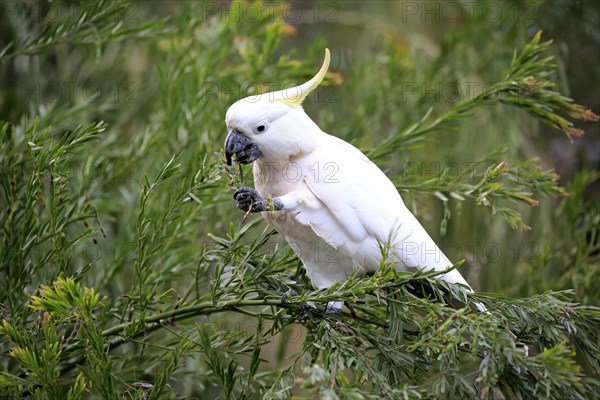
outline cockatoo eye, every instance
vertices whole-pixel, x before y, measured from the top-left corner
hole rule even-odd
[[[259,134],[264,132],[266,131],[268,127],[268,123],[263,121],[258,123],[257,123],[254,128],[254,132],[255,134]]]

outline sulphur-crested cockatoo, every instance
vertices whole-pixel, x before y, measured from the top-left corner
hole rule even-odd
[[[397,268],[444,270],[452,264],[405,205],[395,187],[385,174],[359,150],[347,142],[323,132],[309,117],[302,108],[302,102],[321,82],[329,67],[330,53],[326,49],[324,62],[319,72],[309,81],[295,88],[244,98],[231,105],[226,114],[226,125],[229,131],[225,143],[225,155],[230,166],[233,155],[240,164],[254,163],[253,170],[255,189],[243,186],[233,194],[239,209],[260,213],[284,237],[301,260],[313,285],[320,289],[345,280],[356,271],[374,272],[379,268],[382,257],[382,246],[387,248],[387,260],[397,262]],[[449,282],[470,286],[456,269],[439,276]]]

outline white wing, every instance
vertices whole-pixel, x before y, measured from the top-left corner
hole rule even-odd
[[[315,234],[342,253],[343,259],[351,258],[356,265],[361,265],[368,271],[376,271],[382,258],[381,247],[385,243],[389,250],[389,257],[398,261],[398,268],[428,268],[438,270],[443,270],[452,264],[434,242],[411,212],[407,209],[395,187],[385,174],[360,151],[343,140],[327,135],[321,143],[320,147],[302,160],[302,167],[307,169],[305,173],[305,183],[320,203],[320,207],[303,207],[295,217],[298,221],[311,227]],[[468,285],[459,272],[455,270],[441,277],[450,282]]]

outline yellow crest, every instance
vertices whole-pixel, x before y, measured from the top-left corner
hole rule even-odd
[[[292,88],[283,90],[277,93],[276,100],[293,107],[300,106],[304,100],[313,90],[317,88],[322,81],[328,70],[330,62],[330,52],[326,47],[325,52],[325,57],[322,66],[316,75],[311,79],[302,85]]]

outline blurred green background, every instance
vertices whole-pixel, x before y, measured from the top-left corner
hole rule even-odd
[[[152,175],[171,155],[182,152],[182,166],[194,172],[205,155],[212,159],[221,146],[226,132],[223,121],[228,104],[251,93],[303,82],[317,69],[325,46],[332,50],[331,81],[304,105],[309,115],[326,131],[368,149],[386,136],[419,120],[431,106],[435,116],[480,92],[488,84],[497,81],[509,63],[514,50],[528,41],[537,30],[543,29],[543,38],[554,40],[557,89],[597,112],[600,108],[600,4],[592,1],[443,2],[379,1],[363,2],[295,1],[282,8],[275,3],[238,4],[230,8],[229,2],[137,2],[114,14],[126,31],[160,18],[163,22],[150,29],[96,43],[93,31],[73,47],[68,36],[33,58],[21,54],[2,67],[2,99],[0,117],[13,122],[37,114],[57,132],[84,121],[105,120],[109,127],[105,138],[74,162],[73,172],[82,185],[93,182],[96,206],[108,237],[108,250],[99,251],[102,256],[113,255],[117,244],[129,243],[143,174]],[[542,198],[538,208],[516,205],[531,231],[515,232],[486,208],[450,200],[445,208],[435,197],[404,195],[428,230],[455,261],[466,257],[469,278],[477,289],[523,295],[558,285],[551,261],[568,249],[552,241],[564,239],[556,215],[561,199]],[[457,172],[470,168],[486,169],[487,165],[468,164],[501,146],[507,146],[506,161],[538,158],[542,169],[555,169],[565,186],[582,170],[598,171],[600,160],[600,125],[582,125],[587,134],[570,145],[567,139],[518,110],[497,106],[477,112],[455,132],[439,133],[418,148],[395,155],[382,168],[390,174],[430,176],[448,166]],[[5,2],[0,46],[40,33],[51,23],[76,17],[79,5],[71,2]],[[197,216],[198,241],[208,232],[222,232],[231,221],[240,222],[227,191],[218,191],[210,213]],[[600,186],[597,180],[586,190],[586,199],[596,202]],[[532,283],[522,279],[531,268],[543,282]],[[440,234],[440,221],[451,213],[444,236]],[[294,61],[276,63],[282,54]],[[88,170],[81,167],[85,162],[96,163]]]
[[[78,208],[73,215],[81,215],[52,233],[56,238],[86,236],[67,252],[47,253],[56,243],[46,242],[22,259],[13,253],[3,260],[4,276],[17,259],[25,265],[41,265],[3,288],[2,303],[17,309],[38,287],[60,275],[72,275],[114,300],[113,309],[156,309],[207,291],[212,271],[202,264],[215,243],[208,233],[221,237],[245,224],[242,213],[234,207],[232,174],[224,169],[222,147],[226,133],[224,117],[229,104],[248,95],[304,82],[318,70],[325,46],[332,51],[332,64],[323,86],[304,103],[307,112],[323,130],[366,150],[422,118],[432,107],[432,118],[481,92],[489,84],[498,81],[514,56],[541,28],[543,40],[552,39],[557,68],[552,78],[560,91],[597,113],[600,109],[600,1],[367,1],[294,1],[287,3],[245,3],[186,1],[136,1],[96,20],[77,25],[82,2],[1,2],[0,49],[5,49],[0,67],[0,119],[13,123],[19,143],[25,143],[23,127],[37,117],[39,132],[47,128],[54,139],[80,125],[103,120],[109,125],[99,140],[87,143],[68,158],[65,194]],[[502,104],[476,110],[453,130],[435,133],[378,163],[398,183],[426,180],[448,167],[458,174],[472,167],[483,173],[493,162],[472,163],[501,148],[505,150],[493,157],[510,165],[537,157],[541,170],[554,169],[572,196],[568,199],[547,197],[532,190],[540,206],[511,203],[531,230],[515,231],[493,208],[479,205],[472,199],[443,201],[432,193],[402,191],[403,197],[433,237],[453,260],[468,260],[461,269],[476,290],[524,296],[552,289],[575,289],[575,301],[600,305],[598,226],[600,222],[600,124],[576,123],[586,134],[574,142],[520,110]],[[183,174],[159,187],[144,207],[154,229],[149,248],[139,248],[140,202],[145,176],[153,177],[177,153]],[[10,227],[11,204],[2,204],[5,244],[11,240],[9,229],[20,229],[26,238],[28,226]],[[14,165],[6,146],[1,157],[3,171],[12,177]],[[141,300],[134,288],[140,279],[152,287],[152,293]],[[177,203],[176,193],[190,189],[195,198]],[[263,231],[265,224],[260,220],[250,228],[253,235]],[[74,30],[51,31],[61,21]],[[168,209],[168,224],[160,225],[160,214]],[[110,7],[99,3],[98,14]],[[45,34],[51,41],[35,41]],[[212,266],[225,261],[209,260]]]

